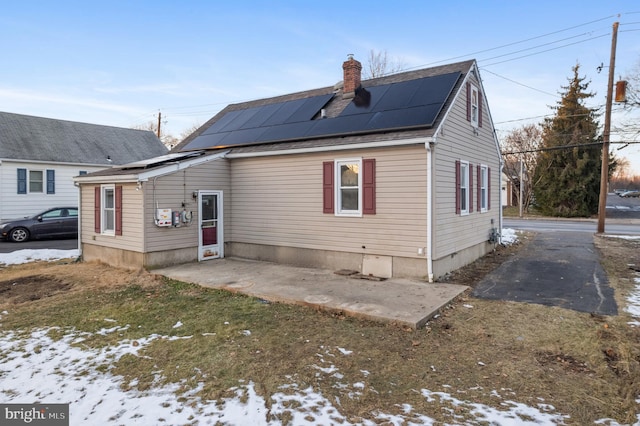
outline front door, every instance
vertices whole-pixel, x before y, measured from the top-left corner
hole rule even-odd
[[[224,249],[223,231],[222,198],[222,191],[198,191],[199,216],[199,249],[198,260],[200,261],[224,257],[223,249]]]

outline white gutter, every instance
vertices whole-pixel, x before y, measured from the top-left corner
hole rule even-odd
[[[427,270],[428,282],[431,283],[434,281],[432,252],[433,248],[433,231],[432,233],[433,225],[433,212],[434,204],[432,200],[433,188],[433,180],[432,151],[436,143],[436,135],[429,141],[425,142],[425,146],[427,153],[427,198],[427,215],[426,219],[427,225],[426,250],[427,264]]]
[[[30,160],[6,158],[2,158],[0,161],[4,160],[8,162],[23,163],[45,164],[58,165],[62,165],[75,166],[79,168],[86,167],[100,167],[104,169],[114,168],[119,166],[110,164],[90,163],[66,162],[45,161],[41,160]]]
[[[326,146],[305,148],[255,152],[239,153],[229,153],[226,157],[231,159],[281,155],[326,152],[341,150],[366,149],[373,148],[381,148],[397,146],[421,144],[429,143],[432,139],[431,137],[423,137],[419,138],[403,139],[388,141],[370,142],[354,144],[332,145]]]
[[[119,175],[102,174],[98,176],[82,176],[74,177],[74,182],[83,184],[90,183],[102,183],[106,182],[113,183],[120,183],[143,182],[155,177],[167,175],[190,167],[218,159],[224,157],[229,151],[225,151],[214,155],[199,157],[194,159],[181,161],[177,160],[175,163],[171,163],[153,170],[144,171],[139,173],[134,173]]]
[[[82,255],[82,215],[78,213],[78,249],[79,257],[83,256]],[[78,183],[74,181],[74,186],[76,186],[78,193],[78,210],[80,213],[80,211],[82,204],[82,191]]]

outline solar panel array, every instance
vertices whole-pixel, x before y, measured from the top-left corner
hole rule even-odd
[[[451,73],[360,89],[356,97],[337,117],[313,120],[335,95],[329,94],[276,103],[228,112],[186,146],[185,150],[223,147],[306,139],[319,137],[343,135],[380,130],[390,130],[418,126],[429,127],[433,125],[461,75],[460,71]]]

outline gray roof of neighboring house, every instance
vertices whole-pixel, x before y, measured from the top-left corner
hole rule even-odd
[[[119,165],[151,158],[166,154],[167,149],[153,132],[38,117],[4,112],[0,112],[0,159],[8,159],[32,161],[105,165]]]
[[[232,153],[295,149],[325,146],[325,147],[355,143],[380,141],[418,137],[432,136],[443,118],[455,95],[459,90],[465,76],[473,69],[475,61],[470,60],[451,64],[395,74],[368,80],[362,80],[361,87],[373,92],[376,87],[389,86],[414,80],[459,73],[460,77],[453,85],[452,89],[445,101],[440,103],[441,108],[432,122],[403,127],[391,125],[387,127],[366,128],[369,124],[357,126],[342,125],[349,120],[359,120],[363,116],[344,114],[345,110],[355,101],[350,98],[345,99],[342,95],[342,87],[338,85],[285,95],[276,97],[229,105],[217,114],[174,148],[172,152],[202,149],[231,148]],[[260,136],[264,141],[260,142],[252,141],[230,145],[224,145],[225,138],[220,144],[206,144],[207,138],[215,138],[216,128],[222,128],[222,132],[226,132],[225,123],[232,117],[248,110],[257,111],[254,117],[270,112],[262,107],[282,105],[285,110],[288,104],[307,99],[322,99],[323,95],[329,98],[327,103],[318,107],[317,113],[311,120],[335,120],[341,123],[325,132],[317,132],[312,136],[296,134],[295,130],[281,132],[288,137],[270,139]],[[251,128],[245,126],[237,132],[246,134],[255,131],[258,135],[261,124]],[[292,122],[290,128],[309,123]],[[378,118],[370,113],[368,124]],[[403,106],[396,106],[396,111],[402,115]],[[320,108],[324,109],[325,118],[320,117]],[[250,113],[245,115],[250,121],[254,120]]]

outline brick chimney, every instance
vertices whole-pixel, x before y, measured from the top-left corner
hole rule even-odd
[[[353,54],[348,54],[348,60],[343,63],[343,70],[344,74],[343,83],[344,81],[343,96],[345,98],[351,98],[355,97],[355,91],[360,87],[361,83],[361,76],[362,64],[358,61],[353,58]]]

